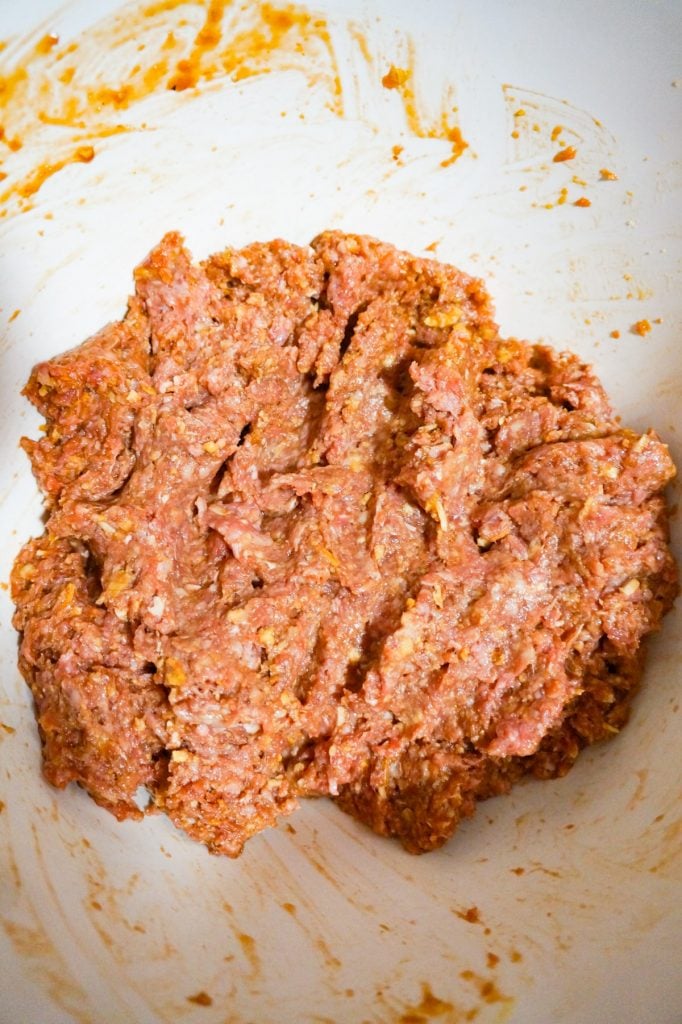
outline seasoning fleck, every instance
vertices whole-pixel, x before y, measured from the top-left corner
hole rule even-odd
[[[187,1001],[196,1005],[204,1007],[209,1007],[213,1005],[213,1001],[212,997],[202,990],[194,995],[186,997]]]

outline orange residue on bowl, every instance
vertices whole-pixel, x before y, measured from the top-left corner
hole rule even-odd
[[[478,924],[482,923],[479,909],[477,906],[473,906],[463,911],[458,910],[454,911],[457,916],[469,923]]]
[[[451,155],[447,158],[441,161],[441,166],[446,167],[455,162],[469,146],[468,142],[463,137],[459,126],[448,126],[446,115],[442,115],[442,122],[444,135],[442,137],[446,138],[452,145]]]
[[[59,42],[59,36],[53,33],[48,33],[41,38],[36,45],[36,52],[39,54],[45,54],[50,52]]]
[[[406,84],[411,76],[411,69],[407,68],[401,68],[391,65],[386,73],[382,78],[382,84],[385,89],[398,89]]]
[[[213,1001],[212,997],[202,990],[195,994],[186,997],[186,1001],[202,1007],[209,1007],[213,1005]]]
[[[78,147],[74,152],[60,160],[53,163],[47,162],[41,164],[30,174],[25,177],[10,193],[14,191],[20,196],[27,199],[37,193],[47,179],[69,164],[76,163],[87,163],[93,160],[95,152],[92,146]],[[0,201],[4,200],[6,196],[1,196]]]
[[[258,977],[261,971],[261,963],[255,940],[251,935],[235,930],[235,935],[248,962],[251,969],[251,973],[253,977]]]
[[[348,30],[351,37],[357,45],[366,63],[372,67],[374,59],[365,33],[362,28],[358,23],[351,20],[348,24]]]
[[[160,0],[150,3],[131,0],[67,41],[42,29],[18,43],[0,56],[0,180],[7,184],[0,196],[0,217],[11,211],[28,209],[44,182],[70,164],[87,162],[76,152],[99,138],[147,128],[132,116],[150,96],[166,95],[170,103],[180,103],[201,88],[226,82],[237,82],[276,71],[295,71],[305,75],[311,89],[321,86],[326,91],[328,108],[334,116],[344,117],[344,100],[337,55],[326,16],[295,3],[261,2],[240,6],[232,0]],[[426,115],[417,103],[413,44],[407,39],[408,60],[406,68],[391,66],[384,76],[384,85],[398,91],[411,135],[448,142],[451,151],[441,166],[450,166],[469,147],[457,122],[451,87],[445,89],[439,111]],[[377,64],[360,23],[348,21],[346,28],[364,60],[372,67]],[[23,160],[11,158],[24,147]],[[3,145],[9,152],[3,162]]]
[[[391,65],[380,81],[385,88],[393,90],[400,96],[408,129],[413,136],[424,139],[434,139],[450,142],[452,154],[441,162],[441,166],[446,167],[455,162],[469,146],[463,136],[455,117],[456,109],[453,104],[452,90],[447,90],[442,102],[439,116],[435,119],[427,117],[419,108],[415,91],[415,52],[413,43],[409,41],[407,49],[408,58],[406,67]]]
[[[554,154],[553,162],[564,162],[572,160],[577,156],[577,149],[573,146],[568,146]]]
[[[0,58],[0,141],[13,153],[25,146],[41,155],[40,167],[5,161],[0,174],[12,182],[0,196],[0,205],[6,209],[10,200],[18,200],[20,210],[48,178],[73,162],[87,162],[83,154],[91,140],[135,129],[135,125],[123,122],[122,115],[158,92],[190,92],[203,84],[221,80],[239,81],[276,70],[296,70],[306,74],[311,86],[326,85],[331,111],[343,117],[342,87],[327,19],[296,4],[261,3],[242,8],[228,0],[164,0],[151,4],[129,3],[83,31],[65,45],[53,34],[26,38],[21,58]],[[193,37],[178,31],[204,12]],[[101,61],[101,54],[115,52],[116,62]],[[56,133],[48,129],[58,126],[71,131]]]
[[[419,1003],[409,1007],[404,1007],[397,1020],[397,1024],[424,1024],[435,1019],[442,1018],[449,1020],[473,1020],[475,1015],[469,1015],[472,1011],[462,1016],[458,1013],[455,1017],[456,1009],[454,1004],[435,995],[428,983],[421,982],[422,995]]]
[[[562,186],[555,201],[540,204],[534,203],[531,205],[536,206],[541,205],[545,209],[554,209],[555,207],[564,205],[568,198],[568,189]]]
[[[639,336],[646,336],[652,330],[652,326],[649,320],[643,319],[634,323],[631,329],[633,333]]]
[[[462,979],[475,985],[482,1000],[487,1004],[506,1003],[513,1003],[513,998],[500,990],[494,978],[487,978],[482,976],[471,970],[464,970],[459,973]]]

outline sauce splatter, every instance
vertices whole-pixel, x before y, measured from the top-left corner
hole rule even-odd
[[[400,96],[408,129],[413,136],[424,139],[435,139],[450,142],[451,150],[450,156],[440,162],[442,167],[451,166],[465,151],[470,146],[464,138],[455,118],[456,108],[453,103],[454,97],[451,89],[447,90],[443,100],[440,115],[434,119],[427,118],[419,108],[414,86],[415,76],[415,51],[411,41],[408,45],[408,55],[407,68],[391,65],[381,81],[384,88],[394,91]]]
[[[240,932],[235,933],[243,952],[251,968],[251,972],[254,977],[259,975],[261,968],[260,958],[257,951],[255,939],[251,935]]]
[[[422,997],[419,1003],[413,1007],[405,1009],[398,1019],[398,1024],[422,1024],[447,1015],[451,1017],[455,1009],[453,1003],[442,999],[435,995],[427,983],[422,983]]]
[[[482,1000],[487,1004],[506,1003],[512,1003],[514,999],[501,991],[493,978],[487,978],[482,976],[471,970],[465,970],[460,972],[460,978],[475,985]]]
[[[196,1005],[204,1007],[208,1007],[213,1005],[213,1001],[212,997],[202,990],[194,995],[188,996],[186,997],[187,1001]]]
[[[601,168],[599,172],[601,180],[609,181],[618,180],[618,175],[614,172],[606,168]]]
[[[456,915],[466,922],[474,924],[481,924],[481,918],[478,906],[473,906],[463,911],[455,911]]]
[[[39,191],[46,180],[69,164],[78,163],[88,163],[93,160],[95,153],[92,146],[78,148],[70,155],[54,163],[46,162],[42,164],[18,185],[15,190],[19,196],[28,199]]]
[[[568,146],[555,154],[552,161],[557,163],[564,162],[572,160],[577,156],[577,149],[573,146]]]
[[[24,147],[43,156],[40,166],[27,170],[25,163],[4,161],[1,175],[13,180],[0,196],[0,207],[18,199],[22,209],[48,179],[69,164],[89,162],[94,154],[92,140],[135,129],[136,125],[123,122],[122,116],[156,93],[186,93],[215,80],[239,81],[278,70],[296,70],[306,75],[311,85],[323,84],[328,90],[330,110],[343,117],[340,77],[326,19],[295,4],[259,3],[240,9],[229,0],[172,0],[153,4],[130,3],[81,32],[65,45],[52,33],[33,44],[28,36],[21,59],[4,54],[0,64],[0,105],[1,139],[12,153]],[[204,12],[203,20],[196,24],[194,35],[178,31]],[[103,62],[100,55],[116,51],[116,61]],[[71,138],[55,129],[70,129]]]
[[[391,64],[388,72],[382,78],[382,85],[387,89],[397,89],[406,84],[411,76],[411,70],[397,67]]]
[[[631,330],[635,334],[642,337],[647,335],[652,330],[652,326],[649,320],[643,319],[633,323]]]
[[[590,199],[584,196],[580,197],[574,201],[573,205],[577,207],[584,208],[590,207],[592,205]]]
[[[344,100],[336,52],[326,16],[294,3],[263,2],[240,6],[232,0],[160,0],[152,4],[132,0],[67,41],[54,33],[35,33],[0,50],[0,177],[6,184],[0,195],[0,215],[32,208],[34,198],[48,179],[71,165],[89,162],[88,149],[95,155],[92,142],[118,133],[144,130],[147,126],[139,121],[139,106],[151,97],[165,96],[169,104],[185,103],[189,94],[227,82],[236,83],[273,72],[295,71],[305,76],[310,87],[326,89],[327,107],[333,116],[344,117]],[[440,164],[447,168],[469,148],[456,119],[451,87],[445,88],[439,112],[426,117],[417,103],[413,43],[406,41],[409,58],[406,67],[390,66],[381,82],[401,96],[408,131],[415,137],[448,142],[451,153]],[[376,65],[365,34],[359,24],[350,20],[345,28],[368,66]]]

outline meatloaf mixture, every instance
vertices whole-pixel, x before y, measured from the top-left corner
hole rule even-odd
[[[23,440],[48,507],[45,532],[20,552],[12,577],[22,671],[33,693],[47,780],[60,788],[75,780],[121,820],[158,808],[211,851],[237,856],[248,838],[293,810],[300,798],[327,795],[378,833],[397,837],[413,853],[439,848],[480,799],[503,792],[524,775],[563,776],[584,746],[619,732],[643,668],[643,640],[661,624],[677,590],[663,489],[675,472],[666,447],[653,432],[639,434],[621,427],[593,370],[572,354],[500,337],[485,285],[450,266],[409,255],[371,238],[327,231],[306,248],[279,241],[227,250],[196,265],[177,234],[168,234],[138,269],[126,316],[74,350],[35,367],[25,392],[47,420],[41,440]]]

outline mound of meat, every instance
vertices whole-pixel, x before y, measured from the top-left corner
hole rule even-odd
[[[47,420],[41,440],[23,442],[47,502],[46,532],[20,553],[12,573],[21,668],[33,692],[47,779],[60,788],[75,780],[119,818],[141,816],[139,787],[181,828],[216,852],[237,855],[249,837],[292,810],[300,797],[327,795],[379,833],[396,836],[413,852],[439,847],[481,798],[506,791],[522,774],[551,777],[567,772],[583,746],[619,732],[641,674],[644,637],[658,628],[677,591],[663,490],[675,470],[658,436],[621,429],[592,370],[571,354],[500,337],[483,283],[439,262],[418,259],[370,238],[328,232],[304,249],[281,241],[225,251],[196,266],[176,233],[167,235],[135,273],[136,289],[126,316],[78,348],[35,367],[25,392]]]

